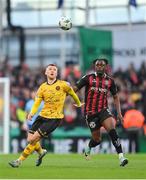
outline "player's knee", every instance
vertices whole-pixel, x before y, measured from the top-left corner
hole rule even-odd
[[[92,139],[96,142],[101,142],[101,137],[95,137]]]
[[[27,138],[27,142],[30,144],[34,143],[33,142],[33,139],[29,138],[28,140]]]
[[[31,140],[29,136],[27,139],[28,144],[29,143],[30,143]]]
[[[33,145],[34,144],[36,143],[36,139],[32,136],[27,139],[28,143]]]
[[[32,141],[33,134],[29,134],[27,138],[27,142],[30,143],[31,139]]]

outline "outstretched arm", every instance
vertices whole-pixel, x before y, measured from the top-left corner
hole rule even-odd
[[[80,102],[79,98],[73,89],[71,88],[68,92],[69,95],[73,97],[71,98],[73,98],[75,102],[77,107],[80,107],[84,104]]]

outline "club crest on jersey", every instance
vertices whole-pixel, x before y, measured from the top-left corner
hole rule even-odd
[[[93,122],[93,121],[89,123],[90,128],[95,128],[96,125],[95,122]]]
[[[56,90],[60,90],[60,86],[56,86]]]

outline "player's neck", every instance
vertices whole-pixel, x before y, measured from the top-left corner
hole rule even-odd
[[[56,81],[56,77],[55,79],[49,79],[48,77],[47,82],[48,84],[52,84]]]
[[[95,72],[95,75],[100,77],[104,77],[105,76],[105,72],[103,73],[99,73]]]

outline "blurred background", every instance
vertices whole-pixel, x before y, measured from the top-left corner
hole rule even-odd
[[[45,81],[44,70],[47,64],[52,63],[56,63],[59,68],[59,77],[70,82],[73,86],[77,80],[85,74],[93,71],[92,60],[98,57],[105,57],[109,59],[110,66],[108,68],[108,73],[113,75],[118,86],[121,103],[122,112],[124,117],[124,125],[117,124],[117,129],[121,139],[125,153],[141,153],[146,152],[146,61],[146,0],[75,0],[0,0],[0,153],[16,153],[22,151],[26,144],[26,139],[27,131],[31,123],[26,123],[26,116],[33,104],[34,94],[41,83]],[[42,141],[42,145],[50,152],[59,153],[69,153],[73,152],[82,153],[85,146],[88,142],[90,137],[90,132],[86,125],[83,115],[83,109],[75,109],[71,100],[68,96],[65,105],[65,116],[64,121],[59,128],[52,133],[49,138]],[[102,144],[93,150],[93,152],[102,153],[114,153],[114,149],[104,129],[102,129]],[[59,20],[63,15],[72,19],[73,27],[68,31],[61,30],[58,25]],[[112,99],[113,98],[109,98],[109,107],[116,119],[116,114]],[[84,101],[83,90],[78,95],[82,101]]]

